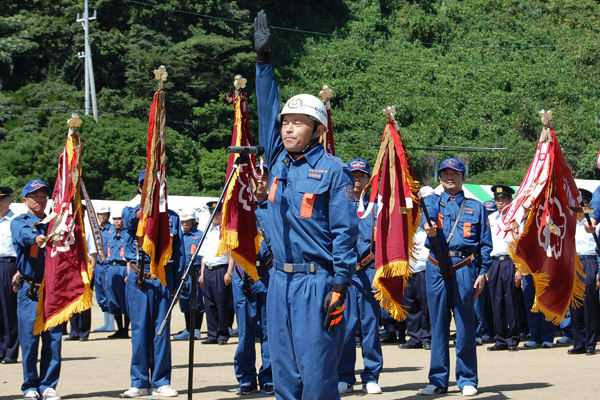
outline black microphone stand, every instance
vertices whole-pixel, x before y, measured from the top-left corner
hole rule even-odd
[[[213,221],[216,213],[223,200],[233,176],[240,166],[248,163],[248,155],[241,154],[236,160],[222,192],[207,224],[199,243],[186,268],[174,296],[168,311],[156,334],[161,337],[170,319],[170,317],[188,277],[191,276],[191,281],[190,306],[191,310],[190,317],[190,330],[191,328],[189,343],[188,388],[188,399],[192,400],[193,384],[194,349],[195,335],[195,326],[197,298],[198,273],[198,268],[194,266],[195,261]]]

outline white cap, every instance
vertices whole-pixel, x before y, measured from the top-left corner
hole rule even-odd
[[[110,206],[106,204],[102,204],[96,209],[96,213],[98,214],[103,213],[110,213],[111,211]]]
[[[179,216],[181,221],[195,220],[195,211],[191,209],[184,209],[179,212]]]

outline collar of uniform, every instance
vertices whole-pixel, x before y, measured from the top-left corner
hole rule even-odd
[[[268,204],[268,200],[266,200],[262,202],[255,201],[256,206],[259,208],[263,209],[267,208]]]
[[[464,199],[464,191],[461,190],[458,194],[454,195],[452,195],[446,192],[443,192],[440,199],[443,203],[447,203],[450,199],[452,196],[456,202],[460,204]]]
[[[27,218],[32,220],[34,222],[32,223],[37,223],[43,220],[41,219],[36,216],[30,211],[28,209],[28,211],[25,215]]]
[[[296,160],[292,160],[292,164],[301,160],[304,158],[309,165],[314,168],[316,164],[323,155],[325,151],[323,146],[321,144],[317,144],[315,147],[301,157]],[[291,159],[291,154],[290,156],[288,152],[288,155]]]
[[[5,219],[9,219],[9,220],[13,218],[14,218],[14,214],[10,208],[8,212],[4,217],[0,218],[0,221]]]

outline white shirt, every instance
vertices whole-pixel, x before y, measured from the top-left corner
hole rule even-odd
[[[577,223],[576,228],[575,236],[576,242],[576,251],[578,255],[582,256],[591,255],[595,255],[596,244],[592,234],[585,231],[584,222],[585,224],[585,219],[583,219]]]
[[[413,240],[415,244],[416,248],[418,252],[416,263],[411,265],[413,268],[413,273],[424,271],[426,268],[426,263],[429,256],[429,248],[425,247],[425,243],[427,238],[427,234],[423,228],[419,227],[415,233]]]
[[[16,257],[16,254],[12,240],[10,225],[11,221],[15,218],[15,215],[10,209],[6,216],[0,219],[0,257]]]
[[[210,266],[215,266],[219,265],[228,264],[229,260],[228,257],[222,256],[216,256],[217,251],[220,238],[220,225],[216,225],[218,226],[211,227],[207,233],[202,246],[198,254],[203,257],[204,264]]]
[[[499,212],[497,211],[488,216],[491,231],[493,246],[490,256],[493,257],[508,255],[507,245],[513,240],[513,236],[512,232],[505,232],[500,229],[501,216]]]

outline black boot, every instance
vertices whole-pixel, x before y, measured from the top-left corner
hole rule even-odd
[[[120,337],[126,339],[130,337],[128,332],[129,330],[130,322],[130,318],[127,316],[125,316],[124,319],[124,323],[122,331]]]
[[[117,327],[116,331],[112,334],[106,338],[111,339],[120,338],[122,334],[123,328],[123,319],[122,315],[118,314],[120,315],[115,315],[114,317]]]

